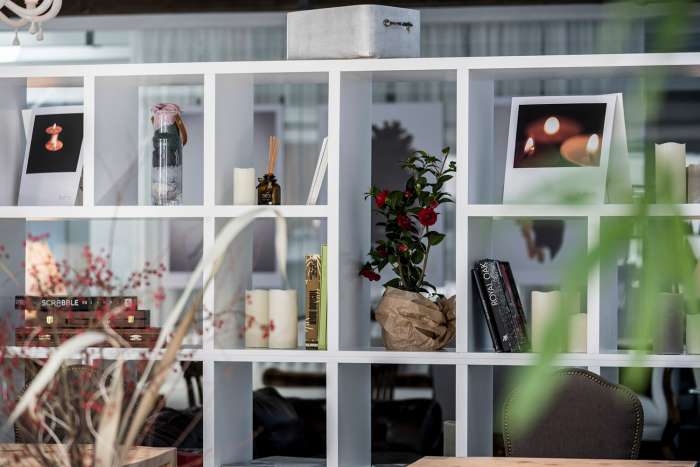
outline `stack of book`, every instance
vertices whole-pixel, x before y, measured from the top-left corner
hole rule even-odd
[[[101,323],[106,317],[111,328],[129,343],[133,347],[153,348],[161,329],[149,327],[149,310],[137,310],[138,297],[132,296],[48,297],[26,296],[15,296],[15,309],[24,312],[24,326],[16,328],[15,335],[17,345],[40,346],[54,346],[87,329],[101,327]]]
[[[328,305],[327,288],[327,245],[322,245],[320,255],[316,254],[306,255],[305,260],[305,348],[308,350],[327,350],[327,309]]]
[[[530,348],[524,312],[512,271],[509,263],[491,259],[484,259],[476,262],[472,270],[472,278],[474,286],[475,297],[483,313],[492,339],[494,350],[498,352],[528,352]]]

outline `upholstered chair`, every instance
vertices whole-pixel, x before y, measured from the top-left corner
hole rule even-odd
[[[513,413],[521,406],[521,391],[517,388],[507,398],[504,409],[504,439],[506,456],[524,457],[577,458],[632,459],[638,456],[644,423],[644,417],[642,407],[636,395],[628,388],[608,382],[599,376],[586,370],[571,368],[557,371],[554,377],[555,391],[541,413],[536,416],[530,427],[524,431],[513,433]]]

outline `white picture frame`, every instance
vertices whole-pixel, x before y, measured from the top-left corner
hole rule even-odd
[[[59,206],[74,205],[77,197],[83,165],[83,142],[84,130],[82,124],[83,106],[57,106],[31,109],[31,113],[23,113],[27,135],[18,200],[18,205],[23,206],[45,205],[52,206]],[[36,152],[38,145],[44,144],[43,138],[40,142],[34,141],[37,136],[34,131],[38,120],[47,121],[41,117],[54,115],[58,118],[79,113],[80,117],[72,121],[79,122],[80,128],[79,135],[73,135],[72,144],[68,147],[58,149],[57,152],[61,150],[72,151],[70,157],[71,161],[76,159],[75,151],[77,151],[77,159],[74,166],[70,163],[68,168],[64,167],[58,170],[43,167],[39,170],[35,169],[32,161],[41,155]]]
[[[622,98],[621,94],[586,96],[552,96],[512,97],[503,196],[503,204],[562,203],[576,201],[587,204],[600,204],[607,202],[625,203],[631,201],[631,188],[627,147]],[[596,155],[582,165],[554,166],[527,167],[519,164],[526,156],[522,154],[533,140],[529,138],[523,145],[523,134],[517,131],[523,127],[519,123],[523,106],[528,106],[529,116],[537,114],[536,106],[542,106],[542,115],[564,103],[570,109],[577,104],[601,104],[605,106],[604,116],[596,115],[596,124],[602,126],[602,132],[597,137]],[[593,138],[592,134],[582,134],[574,135],[579,138]],[[558,132],[561,126],[557,118],[554,126]],[[558,150],[563,151],[564,141]],[[593,162],[597,159],[598,164],[593,166]]]

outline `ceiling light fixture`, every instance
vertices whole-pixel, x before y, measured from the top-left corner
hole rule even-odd
[[[20,6],[16,2],[22,0],[0,0],[0,20],[15,30],[15,34],[12,43],[13,46],[20,46],[18,33],[19,29],[26,27],[29,33],[36,36],[36,41],[42,41],[44,37],[43,32],[42,24],[47,21],[56,17],[60,10],[62,5],[62,0],[24,0],[25,7]],[[4,8],[16,16],[11,17],[5,13]]]

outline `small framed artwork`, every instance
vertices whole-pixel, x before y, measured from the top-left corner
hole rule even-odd
[[[503,203],[561,203],[580,202],[584,203],[627,202],[631,201],[631,189],[623,108],[621,94],[593,96],[519,97],[512,99]]]
[[[18,200],[18,205],[74,205],[77,197],[83,163],[82,145],[83,141],[83,106],[62,106],[33,109],[26,119],[27,140]]]

